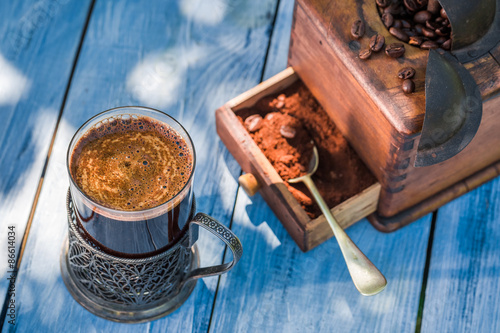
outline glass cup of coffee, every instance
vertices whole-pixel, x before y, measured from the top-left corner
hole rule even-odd
[[[68,203],[69,241],[61,261],[64,281],[75,298],[91,312],[112,320],[138,322],[158,317],[172,311],[185,300],[194,286],[192,282],[201,277],[225,273],[235,265],[242,253],[241,243],[232,231],[209,216],[201,213],[196,214],[195,199],[192,186],[196,162],[195,150],[189,134],[177,121],[165,113],[145,107],[119,107],[96,115],[79,128],[70,143],[67,155],[67,168],[70,180]],[[199,255],[195,245],[199,227],[205,228],[227,244],[233,254],[233,260],[226,264],[210,267],[199,268]],[[190,280],[191,284],[190,290],[182,295],[182,290]],[[117,317],[115,313],[129,313]],[[139,264],[139,269],[129,269]],[[143,265],[151,265],[147,270]]]

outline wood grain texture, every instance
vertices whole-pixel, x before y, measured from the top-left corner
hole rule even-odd
[[[499,63],[495,59],[491,54],[495,54],[496,50],[492,50],[492,51],[484,56],[468,63],[464,64],[464,67],[468,69],[471,73],[471,74],[475,79],[484,100],[494,97],[500,90],[500,70],[498,70]],[[496,48],[500,49],[500,46]]]
[[[207,332],[218,279],[214,277],[199,281],[193,294],[181,308],[166,318],[142,325],[129,325],[113,323],[92,315],[75,302],[63,284],[59,269],[59,254],[67,229],[64,201],[68,185],[65,163],[66,150],[72,135],[85,120],[99,112],[115,106],[144,104],[162,109],[180,121],[192,136],[197,152],[197,168],[194,182],[199,210],[209,214],[228,226],[232,214],[240,169],[221,144],[215,132],[214,110],[232,97],[257,84],[262,72],[276,1],[261,1],[257,7],[250,1],[227,2],[220,1],[214,11],[208,11],[202,2],[178,1],[150,1],[147,6],[137,1],[111,1],[98,0],[95,4],[66,105],[57,135],[17,283],[19,308],[17,325],[7,329],[18,332],[32,332],[35,326],[39,331],[54,332],[65,332],[76,330],[87,332],[135,332],[139,331],[164,332]],[[202,265],[220,264],[224,246],[203,232],[199,246],[202,253]]]
[[[341,63],[363,91],[367,93],[377,106],[378,110],[396,131],[404,136],[410,136],[420,133],[425,112],[425,73],[428,52],[423,52],[418,48],[406,45],[404,57],[394,59],[387,56],[383,51],[373,54],[367,62],[359,59],[359,51],[368,47],[370,37],[377,33],[383,35],[387,45],[399,41],[389,33],[381,21],[375,4],[371,1],[358,0],[352,1],[306,0],[297,0],[298,7],[311,19],[314,26],[322,36],[323,45],[319,45],[319,39],[312,36],[313,32],[309,31],[310,35],[301,35],[305,38],[310,37],[317,46],[309,52],[321,52],[326,48],[331,48],[337,55]],[[415,92],[408,98],[401,89],[401,82],[396,74],[402,66],[411,66],[417,70],[417,74],[414,79],[416,86]],[[358,19],[364,20],[366,27],[366,32],[363,38],[354,41],[351,36],[350,31],[352,23]]]
[[[498,48],[480,58],[465,65],[477,83],[483,99],[483,117],[479,129],[471,143],[460,153],[446,161],[429,167],[415,168],[414,164],[425,112],[425,73],[428,52],[407,45],[404,57],[392,60],[382,52],[375,54],[367,61],[360,61],[358,51],[367,47],[369,38],[376,33],[383,34],[387,44],[397,41],[383,25],[372,1],[358,0],[354,1],[298,0],[292,35],[289,62],[377,178],[382,186],[378,212],[383,217],[390,218],[448,188],[482,169],[500,160],[500,133],[497,129],[500,103],[500,65],[496,60]],[[408,96],[401,92],[400,80],[395,74],[404,66],[413,66],[416,70],[416,92]],[[358,40],[353,40],[349,33],[353,20],[360,18],[367,25],[365,36]]]
[[[144,81],[151,94],[151,103],[168,104],[164,109],[182,121],[193,136],[199,157],[195,183],[200,209],[227,224],[232,211],[240,169],[216,136],[213,111],[224,102],[256,85],[261,75],[273,14],[266,11],[277,4],[271,1],[259,2],[260,9],[251,7],[254,2],[239,0],[203,15],[188,8],[189,1],[150,1],[146,7],[143,3],[97,0],[92,19],[54,146],[17,283],[18,326],[3,323],[2,332],[191,332],[338,332],[414,332],[431,216],[389,235],[378,233],[363,220],[346,231],[388,278],[389,286],[381,295],[367,298],[358,295],[350,280],[337,245],[332,240],[306,254],[301,253],[259,194],[250,200],[240,189],[232,229],[241,237],[245,252],[242,260],[219,284],[213,318],[209,321],[217,285],[216,277],[199,281],[194,293],[182,307],[167,318],[140,325],[120,325],[95,317],[76,304],[63,285],[59,270],[59,252],[67,230],[64,202],[68,185],[65,163],[66,148],[77,127],[90,116],[109,107],[128,104],[145,104],[143,91],[127,88],[127,78],[143,63],[156,63],[161,73],[183,73],[175,85],[168,85],[168,98],[159,97],[151,81]],[[500,183],[498,178],[439,210],[421,332],[499,331],[498,243]],[[9,34],[26,15],[51,1],[0,2],[0,53],[34,83],[25,97],[12,105],[12,94],[0,108],[0,113],[10,115],[0,126],[8,126],[42,114],[43,105],[58,106],[68,79],[58,75],[70,68],[69,34],[77,34],[78,17],[85,17],[88,2],[58,0],[67,20],[52,16],[48,25],[26,26],[13,42]],[[11,205],[9,212],[16,218],[29,209],[46,153],[45,149],[33,163],[38,171],[8,170],[26,181],[17,181],[10,190],[16,201],[0,200],[0,205]],[[0,139],[14,147],[49,143],[40,138],[55,123],[57,111],[52,111],[51,117],[24,133],[18,125],[13,132],[0,131]],[[289,38],[279,29],[274,31],[265,73],[279,73],[282,61],[271,57],[282,57],[284,50],[276,46]],[[201,244],[209,264],[220,261],[220,248],[208,240]],[[291,7],[282,0],[275,27],[291,22],[291,14],[282,9]],[[1,151],[0,162],[4,165],[9,152]],[[27,185],[33,186],[29,195],[23,194]],[[5,215],[0,215],[0,228],[5,225]],[[2,171],[0,181],[9,180]],[[500,59],[499,52],[491,54]],[[55,29],[52,20],[59,22]]]
[[[85,23],[90,1],[79,1],[71,4],[61,1],[27,1],[1,1],[0,6],[0,117],[0,182],[0,253],[6,256],[0,262],[0,298],[3,305],[7,284],[6,276],[7,268],[7,226],[15,226],[16,254],[20,253],[20,247],[42,172],[61,107],[82,31]]]
[[[294,28],[292,30],[289,64],[294,68],[302,80],[320,103],[339,129],[384,187],[385,165],[390,153],[391,143],[393,139],[390,124],[382,114],[371,110],[379,110],[367,93],[360,88],[358,83],[343,64],[341,60],[328,45],[323,35],[316,28],[310,18],[298,2],[296,7]]]
[[[277,38],[273,38],[268,51],[268,56],[266,60],[266,65],[264,71],[263,79],[266,80],[278,73],[287,66],[287,58],[289,50],[290,39],[292,24],[292,15],[296,1],[294,0],[280,0],[279,3],[278,14],[273,31],[273,37],[276,33],[279,37]]]
[[[333,239],[307,253],[302,253],[259,194],[249,199],[240,188],[233,220],[233,229],[240,237],[245,246],[245,255],[231,275],[222,276],[210,331],[257,332],[414,332],[416,320],[430,225],[430,215],[412,225],[389,235],[378,233],[365,220],[350,227],[347,232],[358,245],[386,276],[389,284],[384,293],[368,298],[359,295],[351,281],[337,244]],[[273,44],[287,37],[274,30],[272,40]],[[277,20],[291,20],[291,13],[279,12]],[[277,72],[284,68],[266,68],[266,72]],[[273,64],[269,58],[267,64]]]
[[[475,189],[485,183],[500,175],[500,161],[489,166],[436,194],[422,201],[408,209],[389,218],[382,217],[376,213],[369,216],[368,219],[374,227],[383,232],[390,232],[398,229],[430,213],[435,211],[440,207],[446,204],[464,194]]]
[[[500,45],[497,45],[496,47],[491,50],[490,51],[491,56],[496,60],[496,62],[500,64]]]
[[[424,306],[422,325],[422,332],[500,332],[500,304],[499,300],[500,290],[500,281],[498,274],[500,267],[500,250],[498,243],[500,236],[500,179],[496,179],[439,209],[437,218]]]
[[[304,238],[306,225],[310,219],[286,187],[279,175],[250,136],[247,131],[241,128],[241,124],[232,110],[226,104],[216,111],[217,131],[227,147],[229,147],[231,153],[244,171],[253,174],[261,186],[260,192],[270,206],[276,209],[275,213],[284,221],[292,221],[286,224],[289,233],[301,248],[305,251],[308,249]]]
[[[378,233],[365,219],[346,230],[350,237],[384,274],[389,282],[386,290],[374,297],[362,297],[354,287],[337,243],[332,239],[306,253],[301,252],[287,232],[274,216],[260,195],[249,198],[240,190],[234,216],[233,229],[240,237],[245,246],[246,253],[231,275],[222,276],[210,331],[256,332],[414,332],[415,328],[430,225],[430,216],[391,234]]]
[[[500,91],[493,97],[488,99],[483,102],[483,116],[478,131],[473,139],[467,147],[455,156],[441,163],[432,166],[421,168],[417,168],[413,167],[415,155],[410,156],[408,169],[404,170],[408,173],[404,182],[405,186],[404,190],[394,195],[388,200],[386,209],[382,215],[389,216],[400,208],[419,202],[432,195],[455,184],[478,171],[483,169],[496,162],[500,161],[500,131],[498,131],[498,123],[500,120]],[[492,76],[492,83],[496,79]]]

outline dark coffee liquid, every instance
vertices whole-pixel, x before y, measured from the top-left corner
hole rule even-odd
[[[110,208],[118,212],[89,207],[85,199],[74,195],[73,199],[77,209],[76,213],[79,226],[85,237],[97,247],[113,255],[124,257],[143,257],[153,255],[166,249],[178,240],[184,233],[188,222],[192,217],[192,196],[191,189],[179,196],[190,180],[193,167],[193,155],[185,141],[175,130],[167,125],[146,117],[123,117],[109,119],[92,128],[77,142],[71,156],[70,169],[72,177],[81,192],[93,201],[104,207]],[[140,218],[133,219],[120,217],[120,213],[125,211],[144,212]],[[171,208],[162,212],[160,206],[170,200],[168,204]],[[160,213],[150,212],[155,206]]]
[[[115,256],[129,258],[144,258],[158,254],[168,249],[175,244],[183,237],[187,230],[189,221],[191,221],[194,215],[192,197],[190,192],[180,203],[171,210],[162,215],[154,218],[137,221],[123,221],[107,217],[89,208],[82,202],[73,198],[74,202],[77,207],[76,212],[76,216],[79,229],[83,237],[96,248]]]

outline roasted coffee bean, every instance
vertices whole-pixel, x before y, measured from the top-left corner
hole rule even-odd
[[[414,28],[416,33],[420,35],[422,34],[422,30],[424,27],[423,25],[418,23],[419,24],[416,24]]]
[[[449,29],[447,28],[449,27],[442,27],[440,28],[435,30],[436,35],[441,36],[448,36],[450,33]]]
[[[401,29],[403,26],[401,20],[397,19],[398,20],[394,20],[394,24],[392,26],[395,28]]]
[[[375,52],[379,52],[383,47],[385,43],[385,39],[384,36],[377,34],[373,36],[372,36],[370,40],[370,44],[369,45],[371,50]]]
[[[405,67],[398,72],[398,77],[401,79],[409,79],[413,78],[416,72],[414,68],[410,67]]]
[[[411,38],[410,36],[409,44],[412,45],[416,46],[420,46],[424,40],[423,37],[419,36],[412,36]]]
[[[255,114],[250,116],[245,119],[244,123],[248,131],[252,133],[258,130],[262,127],[262,120],[263,120],[261,116],[257,114]]]
[[[393,15],[399,15],[402,13],[402,9],[400,5],[401,4],[395,3],[393,2],[392,4],[384,9],[384,13],[389,13]]]
[[[427,49],[425,50],[433,49],[437,49],[439,46],[436,42],[427,40],[429,41],[424,41],[420,46],[421,49]]]
[[[443,44],[442,42],[441,48],[445,50],[450,50],[452,42],[451,39],[446,40]]]
[[[409,40],[409,36],[402,30],[398,28],[392,27],[389,30],[390,34],[402,41],[404,42],[408,42]]]
[[[425,24],[425,22],[431,19],[433,14],[426,10],[423,10],[416,13],[413,18],[416,23]]]
[[[372,54],[372,50],[369,48],[367,49],[361,50],[359,53],[359,58],[363,60],[365,60],[369,58],[370,58],[371,54]]]
[[[440,24],[429,20],[425,22],[426,27],[432,30],[437,30],[435,29],[441,28],[441,24]]]
[[[409,94],[414,92],[415,88],[415,86],[414,82],[410,79],[405,79],[402,84],[402,89],[405,94]]]
[[[444,43],[447,39],[447,37],[443,36],[441,36],[434,41],[440,45]]]
[[[357,20],[352,24],[351,29],[351,34],[355,39],[359,39],[360,38],[364,35],[365,31],[365,26],[363,21],[361,20]]]
[[[376,0],[377,5],[383,8],[387,7],[393,2],[390,0]]]
[[[448,19],[448,17],[444,9],[445,8],[441,8],[440,12],[440,16],[445,19]]]
[[[390,28],[393,24],[394,22],[394,18],[392,14],[388,13],[384,13],[381,18],[383,23],[386,28]]]
[[[439,46],[447,42],[451,37],[451,26],[447,17],[438,0],[393,0],[389,6],[387,1],[380,0],[376,0],[379,13],[382,13],[381,17],[384,24],[388,29],[390,33],[398,39],[411,45],[420,46],[427,41],[433,43],[425,43],[423,48],[427,49],[431,48],[435,48],[435,44]],[[451,41],[450,41],[444,47],[451,47]],[[380,4],[387,6],[382,8]],[[398,6],[400,7],[398,12]]]
[[[436,35],[434,31],[430,29],[426,28],[423,28],[422,30],[422,34],[426,37],[430,38],[434,38]]]
[[[441,8],[441,6],[438,0],[428,0],[427,10],[433,14],[436,15],[440,12]]]
[[[417,35],[417,33],[412,29],[404,29],[403,31],[410,37],[418,36]]]
[[[392,43],[386,47],[385,52],[388,56],[395,58],[398,58],[404,55],[405,51],[405,48],[403,44],[401,43]]]
[[[280,133],[282,136],[283,137],[289,139],[293,139],[296,135],[296,130],[292,127],[287,125],[283,125],[280,129]]]
[[[406,29],[410,29],[412,25],[406,20],[403,19],[401,20],[402,28]]]
[[[407,9],[412,12],[414,12],[418,11],[421,7],[417,1],[415,0],[404,0],[404,4]]]
[[[392,16],[391,10],[391,6],[394,4],[391,4],[391,5],[385,8],[383,8],[383,13],[391,13]]]

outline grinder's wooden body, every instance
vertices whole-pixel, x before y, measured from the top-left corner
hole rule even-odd
[[[478,132],[470,144],[460,153],[444,162],[431,166],[416,168],[414,163],[425,114],[425,75],[428,52],[406,44],[406,54],[400,59],[389,58],[383,51],[373,54],[369,60],[359,60],[359,50],[368,47],[370,37],[376,33],[383,34],[387,44],[399,41],[389,33],[380,20],[374,0],[339,1],[323,0],[296,0],[288,62],[312,92],[382,185],[377,212],[370,219],[379,229],[388,231],[410,222],[499,174],[500,164],[500,45],[474,61],[464,64],[478,84],[483,100],[483,117]],[[403,94],[400,81],[396,74],[404,66],[414,67],[417,72],[415,77],[416,91],[410,95]],[[353,40],[350,34],[351,23],[358,18],[366,23],[366,32],[362,39]]]

